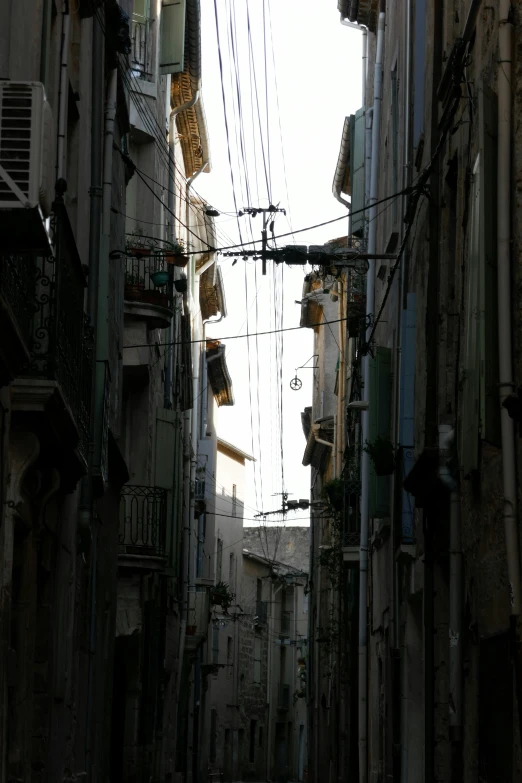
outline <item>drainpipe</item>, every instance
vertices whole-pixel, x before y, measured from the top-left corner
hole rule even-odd
[[[511,157],[513,24],[511,19],[513,9],[510,0],[499,0],[498,116],[497,191],[497,266],[498,300],[499,374],[499,388],[501,412],[501,431],[504,505],[503,515],[510,597],[513,646],[519,719],[519,729],[522,736],[522,688],[520,662],[521,651],[517,625],[521,612],[522,599],[521,594],[519,540],[518,535],[516,457],[514,424],[504,406],[505,399],[514,391],[512,357],[511,286],[510,253],[511,231],[511,188],[512,184]]]
[[[360,565],[359,626],[359,690],[358,694],[359,708],[358,724],[359,742],[359,783],[367,783],[368,778],[367,761],[368,728],[367,681],[368,653],[367,622],[368,550],[369,526],[369,454],[363,449],[361,460],[361,520]],[[369,264],[367,273],[366,306],[367,322],[372,320],[374,306],[375,259],[371,257],[376,251],[376,225],[377,209],[375,205],[378,198],[379,156],[379,137],[382,96],[382,71],[385,19],[385,12],[380,12],[378,21],[374,84],[374,98],[372,132],[372,151],[370,185],[368,245]],[[370,362],[368,352],[363,358],[363,400],[371,403],[369,396],[370,378]],[[362,415],[362,440],[363,446],[369,438],[369,410],[363,410]],[[366,336],[370,336],[371,324],[367,327]]]
[[[92,66],[91,101],[91,165],[89,247],[89,267],[87,301],[87,313],[96,338],[98,309],[102,205],[102,143],[101,132],[102,110],[101,97],[104,92],[104,41],[99,22],[94,16],[92,24],[92,47],[93,53]],[[88,781],[92,780],[93,750],[92,715],[93,709],[95,636],[97,551],[97,529],[93,514],[92,480],[94,451],[93,440],[95,419],[94,406],[96,387],[96,362],[92,369],[91,409],[90,414],[90,438],[87,476],[82,480],[79,519],[79,525],[91,531],[91,577],[89,651],[87,685],[86,733],[85,746],[85,767]]]
[[[450,546],[449,551],[450,561],[449,652],[449,716],[451,741],[460,742],[462,738],[462,612],[463,598],[461,529],[460,518],[460,494],[457,482],[453,479],[448,466],[454,435],[451,425],[441,424],[439,428],[439,478],[450,493]]]
[[[64,178],[65,168],[65,155],[64,157],[65,146],[67,101],[68,87],[68,63],[70,31],[70,12],[68,0],[65,0],[62,15],[62,43],[60,57],[60,67],[58,123],[57,155],[56,164],[56,180]]]
[[[511,5],[510,0],[501,0],[499,10],[498,114],[497,200],[498,305],[499,361],[504,504],[503,517],[506,543],[509,585],[512,617],[519,616],[521,611],[519,547],[517,528],[517,495],[514,427],[506,408],[502,407],[506,397],[514,390],[512,364],[511,283],[510,279],[511,203],[511,137],[512,41],[513,27],[510,19]]]

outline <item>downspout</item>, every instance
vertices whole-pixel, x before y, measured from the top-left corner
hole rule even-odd
[[[102,112],[101,96],[104,92],[104,44],[102,31],[96,17],[92,19],[92,40],[91,125],[90,218],[89,233],[89,268],[87,298],[87,314],[96,339],[98,314],[99,278],[99,266],[101,239],[102,199],[103,192],[102,179],[102,141],[101,134]],[[91,405],[89,427],[90,435],[87,476],[82,480],[79,516],[79,524],[91,532],[91,549],[89,654],[88,661],[85,754],[85,765],[87,781],[92,779],[93,750],[92,745],[92,727],[95,639],[97,548],[97,528],[93,513],[93,495],[92,491],[94,448],[93,442],[95,418],[96,364],[94,361],[92,371],[91,396]]]
[[[66,122],[68,82],[68,60],[69,54],[70,22],[71,18],[68,0],[65,0],[62,15],[62,42],[60,56],[60,70],[59,93],[58,99],[59,103],[58,122],[57,156],[56,161],[56,180],[64,178],[65,168],[65,157],[64,153],[65,149]]]
[[[511,132],[512,110],[511,102],[512,76],[512,40],[511,5],[510,0],[501,0],[499,11],[498,111],[497,203],[498,304],[499,362],[502,449],[503,459],[503,488],[504,498],[503,517],[505,534],[511,607],[511,616],[518,617],[521,611],[519,547],[517,528],[517,494],[514,427],[513,422],[503,404],[506,398],[514,389],[512,362],[511,283],[510,279],[511,203]]]
[[[517,625],[521,612],[520,556],[518,531],[516,457],[514,424],[504,405],[505,400],[514,390],[512,359],[511,282],[510,255],[511,231],[511,197],[512,175],[511,169],[512,79],[513,35],[512,13],[513,9],[510,0],[500,0],[499,6],[498,61],[498,142],[497,165],[497,266],[498,300],[499,374],[499,388],[501,412],[501,430],[504,503],[503,514],[511,610],[511,620],[519,721],[519,730],[522,736],[522,688],[520,662],[520,644]]]
[[[359,783],[367,783],[368,776],[367,763],[368,727],[367,682],[368,650],[367,625],[368,548],[369,526],[369,454],[363,449],[361,459],[361,519],[360,564],[359,625],[359,690],[358,694],[359,708],[358,722],[359,744]],[[385,21],[385,13],[380,11],[378,23],[374,80],[374,98],[372,132],[372,151],[369,208],[368,251],[369,261],[366,292],[367,339],[370,336],[374,305],[375,259],[371,257],[376,253],[376,227],[377,209],[375,204],[378,199],[380,120],[382,97],[382,69]],[[371,403],[369,395],[370,388],[370,367],[369,354],[365,353],[363,360],[363,400]],[[362,411],[362,442],[364,445],[369,438],[369,420],[370,410]]]
[[[439,429],[439,477],[450,493],[450,537],[449,558],[450,565],[449,602],[449,710],[450,738],[452,742],[461,742],[462,738],[462,623],[463,591],[463,573],[460,510],[460,494],[458,485],[451,475],[448,464],[451,454],[451,449],[454,438],[454,432],[451,425],[440,424]]]

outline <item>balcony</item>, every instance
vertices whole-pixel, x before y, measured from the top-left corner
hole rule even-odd
[[[35,258],[30,256],[7,254],[0,256],[0,330],[2,337],[0,344],[0,385],[10,382],[30,360],[29,348],[31,341],[31,331],[34,305],[33,301],[36,266]]]
[[[280,684],[278,692],[278,710],[288,710],[290,707],[290,685],[286,684]]]
[[[152,76],[151,66],[150,45],[150,37],[149,22],[147,21],[133,21],[132,26],[132,47],[130,57],[130,65],[133,76],[149,80]]]
[[[169,305],[166,286],[161,288],[154,284],[154,275],[159,272],[166,272],[167,270],[163,255],[155,254],[148,248],[133,248],[126,259],[124,297],[125,301],[125,314],[134,318],[146,319],[149,323],[149,328],[167,328],[172,318],[172,303]]]
[[[39,433],[49,436],[63,446],[78,451],[84,470],[87,459],[91,397],[93,348],[92,336],[84,314],[84,299],[86,283],[66,209],[61,200],[54,203],[51,228],[55,255],[47,257],[3,256],[1,267],[2,295],[9,298],[9,308],[16,319],[18,331],[26,347],[24,363],[12,384],[14,412],[41,414],[36,426]]]
[[[120,562],[121,566],[138,567],[154,570],[161,569],[164,565],[166,550],[166,528],[167,490],[155,487],[136,485],[127,485],[123,487],[120,500],[119,537]]]

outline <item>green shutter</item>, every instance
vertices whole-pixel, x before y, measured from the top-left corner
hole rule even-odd
[[[500,445],[500,415],[498,397],[497,273],[496,266],[496,141],[497,107],[496,95],[484,84],[478,94],[480,148],[474,164],[471,191],[469,249],[467,263],[466,308],[466,331],[462,375],[461,438],[460,451],[463,474],[479,469],[479,438]]]
[[[375,351],[375,357],[370,360],[370,416],[369,437],[370,443],[378,437],[389,438],[391,427],[391,349],[378,346]],[[390,515],[390,476],[376,476],[372,461],[370,459],[369,488],[369,507],[370,517],[385,518]]]
[[[364,167],[365,157],[365,116],[364,109],[360,108],[352,117],[351,130],[351,159],[350,163],[351,169],[351,211],[355,213],[351,222],[351,231],[352,235],[362,236],[364,231],[365,216],[364,213],[359,211],[365,207],[365,171]]]
[[[163,0],[161,14],[159,74],[163,75],[183,72],[184,68],[185,24],[185,10],[186,0]]]

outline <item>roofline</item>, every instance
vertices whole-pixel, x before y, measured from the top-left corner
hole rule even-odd
[[[281,561],[273,560],[257,554],[245,548],[242,551],[243,556],[253,560],[256,560],[267,566],[272,567],[276,566],[286,570],[296,576],[310,576],[307,572],[300,570]]]
[[[258,461],[254,457],[247,453],[243,451],[234,445],[230,443],[219,437],[217,439],[218,448],[220,444],[229,450],[250,461],[254,462]]]

